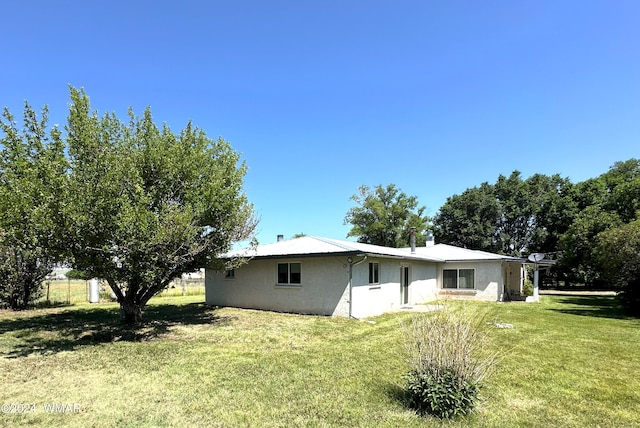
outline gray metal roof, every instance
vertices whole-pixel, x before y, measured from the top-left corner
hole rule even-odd
[[[221,256],[225,258],[247,257],[252,258],[305,257],[324,255],[364,255],[419,260],[434,262],[457,261],[520,261],[521,259],[480,251],[461,248],[443,244],[437,244],[431,247],[417,247],[415,253],[411,253],[410,248],[394,248],[335,239],[311,236],[301,237],[258,246],[253,249],[246,249],[231,251]]]

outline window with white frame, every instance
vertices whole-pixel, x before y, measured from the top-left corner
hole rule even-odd
[[[277,285],[301,285],[301,263],[297,262],[293,263],[277,263]]]
[[[475,269],[443,269],[443,279],[442,288],[447,289],[475,289]]]
[[[225,273],[225,279],[234,279],[235,277],[235,269],[227,269]]]
[[[371,262],[373,263],[369,263],[369,284],[378,284],[379,282],[379,263],[375,262]]]

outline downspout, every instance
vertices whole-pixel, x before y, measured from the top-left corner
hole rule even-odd
[[[352,280],[353,267],[358,265],[366,260],[367,260],[368,256],[366,255],[365,254],[363,259],[355,263],[354,264],[352,260],[350,257],[348,258],[349,266],[349,299],[348,314],[349,318],[353,318],[352,313],[352,297],[353,293]]]

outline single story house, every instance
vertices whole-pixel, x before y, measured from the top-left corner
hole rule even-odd
[[[226,259],[249,258],[248,262],[237,268],[221,272],[208,268],[205,272],[206,304],[299,313],[340,316],[359,318],[373,316],[398,309],[404,305],[413,305],[444,298],[468,298],[491,301],[502,300],[505,294],[517,294],[522,290],[525,274],[523,259],[461,248],[443,244],[435,244],[429,239],[426,247],[410,248],[395,248],[310,236],[305,236],[289,240],[258,246],[251,250],[232,251],[221,257]]]

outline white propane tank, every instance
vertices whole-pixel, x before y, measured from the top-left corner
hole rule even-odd
[[[99,292],[99,286],[98,279],[94,278],[89,281],[89,302],[92,303],[98,303],[100,299]]]

